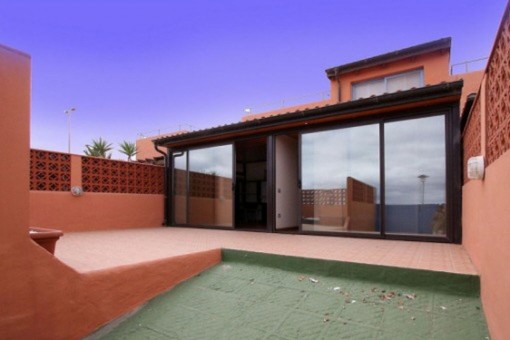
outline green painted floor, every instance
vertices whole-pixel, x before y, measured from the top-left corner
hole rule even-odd
[[[462,339],[488,339],[488,332],[479,297],[479,277],[462,275],[308,259],[224,250],[222,263],[181,284],[151,301],[135,314],[127,319],[102,338],[109,339]]]

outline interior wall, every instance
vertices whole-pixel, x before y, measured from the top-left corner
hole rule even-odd
[[[299,199],[298,176],[298,140],[284,135],[280,135],[275,137],[275,179],[276,197],[275,201],[276,205],[276,220],[275,229],[281,229],[299,226],[299,221],[298,210],[300,199]]]

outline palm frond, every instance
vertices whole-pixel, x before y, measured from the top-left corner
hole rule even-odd
[[[123,142],[119,144],[120,149],[119,150],[121,153],[126,155],[128,161],[131,161],[133,157],[137,154],[138,154],[138,151],[135,143],[126,141],[123,141]]]

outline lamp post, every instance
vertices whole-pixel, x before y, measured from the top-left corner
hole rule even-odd
[[[418,176],[422,184],[422,195],[421,202],[422,206],[424,204],[425,196],[425,183],[426,179],[430,176],[424,175],[426,174],[422,174]]]
[[[68,137],[68,153],[71,153],[71,113],[76,111],[76,108],[72,107],[64,111],[67,117],[67,121]]]

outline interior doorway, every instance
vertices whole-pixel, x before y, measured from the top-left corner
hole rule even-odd
[[[267,230],[267,138],[261,138],[239,141],[235,143],[236,172],[235,177],[235,229]]]
[[[275,230],[278,232],[289,232],[294,233],[298,231],[299,227],[300,198],[299,177],[299,139],[297,134],[288,134],[284,135],[279,135],[275,136],[275,187],[276,191],[275,196]]]

